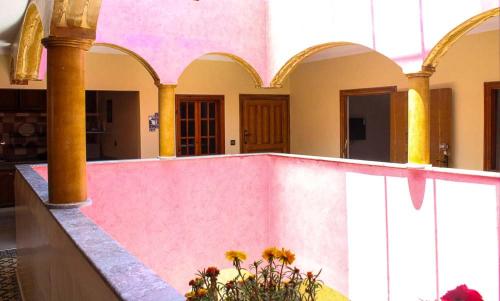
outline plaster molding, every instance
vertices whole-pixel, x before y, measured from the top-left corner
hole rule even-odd
[[[63,37],[59,37],[49,36],[49,37],[42,39],[42,43],[46,48],[57,47],[70,47],[82,49],[82,50],[87,51],[90,49],[93,43],[92,40],[88,39],[83,39]]]
[[[255,84],[255,87],[259,88],[263,86],[263,82],[260,76],[254,67],[250,65],[250,64],[240,57],[229,53],[217,52],[208,53],[211,55],[220,55],[228,57],[233,60],[235,61],[243,67],[251,76]]]
[[[160,78],[158,74],[150,64],[142,57],[135,52],[126,48],[120,46],[115,44],[108,43],[102,42],[97,42],[99,43],[94,43],[93,46],[102,46],[111,48],[119,51],[132,57],[138,61],[149,73],[152,77],[156,85],[160,85]]]
[[[500,15],[500,7],[498,7],[479,14],[467,20],[456,27],[447,34],[434,46],[425,59],[423,63],[423,69],[430,68],[435,68],[438,64],[440,59],[449,49],[452,45],[464,35],[471,30],[491,18]]]
[[[283,67],[278,71],[271,81],[270,86],[274,88],[278,88],[282,87],[283,82],[287,77],[297,66],[300,63],[308,57],[323,50],[334,47],[353,45],[353,43],[347,42],[331,42],[329,43],[325,43],[310,47],[301,52],[297,54],[287,61]]]
[[[80,37],[92,39],[95,39],[98,18],[101,5],[101,0],[54,0],[53,13],[52,13],[50,34],[56,36],[63,36]]]
[[[37,7],[33,2],[28,7],[25,14],[19,35],[19,42],[12,48],[11,71],[11,84],[27,84],[27,81],[32,80],[38,80],[38,76],[42,53],[43,48],[41,42],[44,32],[43,25]]]

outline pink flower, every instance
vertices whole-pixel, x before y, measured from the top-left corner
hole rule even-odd
[[[481,295],[476,291],[468,288],[465,284],[458,286],[453,290],[448,291],[446,294],[441,297],[441,301],[483,301],[483,299]]]

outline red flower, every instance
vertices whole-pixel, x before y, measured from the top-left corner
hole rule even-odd
[[[441,301],[483,301],[483,299],[481,295],[476,291],[468,288],[465,284],[458,286],[453,290],[448,291],[446,294],[441,297]]]

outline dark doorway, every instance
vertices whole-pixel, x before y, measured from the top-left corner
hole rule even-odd
[[[495,171],[500,171],[500,104],[500,82],[489,82],[484,84],[484,170]]]

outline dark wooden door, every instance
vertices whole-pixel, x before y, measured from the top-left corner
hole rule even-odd
[[[5,207],[10,207],[15,205],[14,194],[14,170],[0,170],[0,208]]]
[[[177,156],[192,156],[224,154],[224,115],[223,96],[183,95],[176,95],[176,116]]]
[[[498,140],[500,128],[500,117],[497,112],[500,105],[500,81],[496,82],[488,82],[484,83],[484,160],[484,170],[489,171],[500,171],[500,165],[498,161],[500,158],[500,152],[498,148]]]
[[[240,95],[240,130],[241,152],[246,153],[272,152],[289,153],[289,95]]]
[[[449,157],[453,150],[450,149],[451,137],[451,106],[452,90],[449,88],[431,89],[430,119],[430,161],[433,166],[444,167],[449,167]],[[392,94],[391,99],[391,162],[400,163],[407,163],[408,133],[408,104],[407,91],[403,92],[396,92]]]

